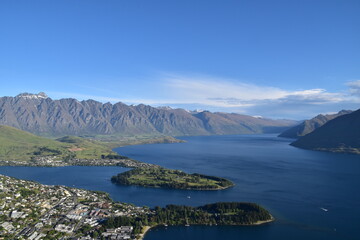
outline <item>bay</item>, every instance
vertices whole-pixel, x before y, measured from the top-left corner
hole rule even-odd
[[[358,190],[360,183],[360,156],[303,150],[289,146],[291,140],[277,137],[273,135],[229,135],[227,136],[212,136],[184,137],[185,143],[129,146],[115,149],[119,153],[138,160],[192,173],[200,173],[228,178],[236,184],[233,188],[221,191],[198,191],[159,189],[115,185],[110,182],[110,177],[128,169],[117,167],[73,167],[51,168],[27,167],[0,167],[0,174],[36,181],[46,184],[56,184],[108,192],[114,200],[149,206],[172,204],[183,204],[195,206],[220,201],[246,201],[259,203],[270,211],[277,220],[272,223],[260,226],[193,226],[187,227],[179,226],[159,227],[150,230],[144,240],[179,239],[286,239],[358,239],[360,234],[360,195]]]

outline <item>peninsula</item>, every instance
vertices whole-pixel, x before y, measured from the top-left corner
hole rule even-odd
[[[122,203],[111,200],[107,193],[60,186],[50,186],[0,175],[0,235],[4,239],[119,239],[138,239],[143,236],[144,229],[166,224],[173,225],[255,225],[270,222],[274,220],[270,213],[259,205],[253,203],[231,202],[225,202],[210,204],[198,207],[170,205],[163,208],[159,207],[152,208],[135,206],[131,204]]]
[[[117,144],[113,142],[106,142],[78,137],[72,136],[67,136],[56,139],[49,139],[42,137],[14,128],[0,125],[0,161],[0,165],[15,166],[40,166],[55,167],[76,165],[79,166],[119,166],[133,169],[119,175],[112,177],[112,182],[119,184],[144,186],[149,187],[160,187],[181,189],[202,190],[220,190],[225,189],[234,185],[232,182],[223,178],[198,174],[190,174],[177,170],[172,170],[163,168],[157,165],[141,162],[118,154],[110,149]]]
[[[220,190],[228,188],[233,186],[234,184],[230,181],[226,179],[218,177],[210,176],[194,173],[195,174],[190,174],[177,170],[173,170],[160,167],[154,168],[156,167],[148,168],[137,168],[117,175],[112,177],[111,181],[117,184],[128,185],[135,185],[147,187],[153,187],[172,188],[176,189],[199,190]]]
[[[143,229],[149,229],[149,227],[153,227],[161,225],[184,225],[182,226],[198,225],[258,225],[274,221],[274,219],[268,211],[257,204],[244,202],[217,202],[219,203],[207,204],[203,206],[196,207],[177,205],[168,205],[164,208],[160,207],[156,207],[147,214],[139,215],[135,217],[125,217],[119,216],[110,218],[103,224],[104,228],[111,228],[111,229],[126,225],[134,226],[134,232],[141,234]]]
[[[142,237],[145,229],[161,225],[256,225],[269,222],[274,220],[270,213],[257,204],[236,202],[230,203],[216,203],[198,207],[170,205],[152,209],[145,207],[137,207],[130,204],[113,202],[106,193],[96,192],[61,186],[48,186],[28,181],[20,180],[0,175],[0,218],[1,222],[0,233],[5,239],[24,238],[33,239],[37,238],[50,239],[83,239],[83,237],[95,239],[111,239],[121,237],[125,234],[128,239],[136,239]],[[137,185],[151,187],[161,187],[197,190],[220,190],[228,188],[234,185],[231,181],[222,178],[197,174],[188,174],[178,170],[165,169],[157,165],[140,162],[118,154],[112,151],[113,143],[103,142],[79,137],[69,136],[56,139],[47,139],[21,130],[6,126],[0,126],[0,165],[25,166],[65,166],[74,165],[119,166],[133,169],[112,178],[113,183]]]

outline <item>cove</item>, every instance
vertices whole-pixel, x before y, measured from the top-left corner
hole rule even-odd
[[[244,227],[220,226],[160,227],[150,230],[144,240],[167,239],[288,239],[358,239],[360,232],[357,226],[360,221],[360,196],[358,189],[360,182],[360,156],[303,150],[289,146],[291,140],[279,138],[274,135],[228,135],[229,136],[184,137],[185,143],[129,146],[116,149],[119,153],[140,161],[157,164],[167,168],[179,169],[191,173],[199,173],[227,178],[237,184],[230,189],[219,191],[198,191],[157,189],[129,186],[118,186],[110,182],[110,177],[128,169],[117,167],[78,167],[74,166],[57,168],[21,167],[0,167],[0,173],[18,178],[37,181],[44,184],[56,184],[108,192],[114,200],[149,206],[172,204],[183,204],[195,206],[221,201],[246,201],[259,203],[270,211],[277,220],[273,223],[255,227]]]

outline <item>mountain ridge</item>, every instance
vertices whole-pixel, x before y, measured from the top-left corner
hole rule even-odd
[[[360,154],[360,109],[351,113],[340,116],[329,121],[319,128],[308,134],[300,138],[291,144],[293,146],[302,148],[306,149],[326,151],[337,152],[351,153],[355,153]]]
[[[306,135],[310,133],[316,129],[322,126],[329,121],[343,115],[350,113],[354,111],[348,110],[342,110],[335,114],[320,114],[313,118],[308,120],[306,120],[301,123],[300,124],[286,130],[279,135],[279,137],[294,138],[299,138]]]
[[[160,135],[178,136],[201,135],[244,134],[278,132],[295,124],[295,121],[285,120],[276,120],[252,117],[250,116],[232,113],[213,113],[208,111],[194,112],[190,112],[183,109],[162,108],[158,108],[143,104],[135,105],[127,105],[121,102],[115,103],[102,103],[91,99],[79,101],[73,98],[65,98],[57,100],[53,100],[44,93],[34,94],[25,93],[12,97],[0,97],[0,124],[13,127],[39,135],[44,136],[85,135],[87,134],[104,135]]]

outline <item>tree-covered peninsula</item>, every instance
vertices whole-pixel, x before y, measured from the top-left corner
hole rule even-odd
[[[57,239],[140,239],[144,230],[160,225],[257,225],[275,220],[268,211],[255,203],[229,202],[220,202],[197,207],[170,205],[163,207],[156,207],[152,209],[119,202],[114,202],[107,193],[53,185],[49,186],[30,181],[22,180],[0,175],[0,204],[2,208],[0,215],[0,238],[5,240],[20,239],[42,239],[46,240]],[[19,198],[23,199],[21,208],[18,206]]]
[[[121,226],[133,226],[135,233],[140,233],[145,226],[153,227],[159,225],[257,225],[273,221],[274,219],[268,211],[257,204],[244,202],[220,202],[197,207],[173,205],[169,205],[163,208],[157,207],[151,210],[149,214],[139,215],[135,217],[127,217],[121,216],[109,218],[103,225],[103,229],[114,228]]]
[[[189,174],[178,170],[174,170],[157,167],[150,167],[145,168],[136,168],[132,170],[122,173],[112,177],[111,181],[118,184],[127,185],[135,185],[147,187],[154,187],[173,188],[178,189],[201,190],[219,190],[228,188],[233,186],[234,184],[230,181],[226,179],[218,177],[204,175],[195,173],[193,174]]]

